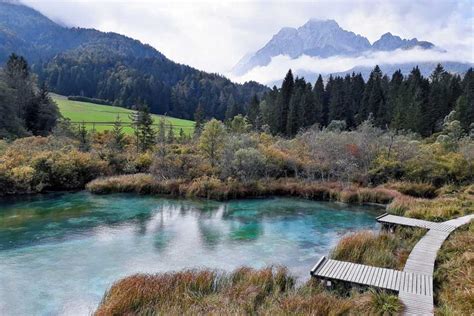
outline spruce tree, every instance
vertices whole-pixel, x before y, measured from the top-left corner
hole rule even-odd
[[[195,126],[194,133],[197,135],[199,135],[202,129],[204,123],[205,115],[204,108],[200,102],[194,114]]]
[[[247,114],[247,118],[249,122],[252,126],[254,130],[259,130],[261,126],[261,119],[260,102],[257,95],[254,95],[252,98],[248,108]]]
[[[318,123],[322,126],[326,125],[326,122],[324,116],[323,110],[325,99],[324,83],[321,75],[319,75],[313,89],[314,111],[314,120],[315,121],[310,124]]]
[[[462,94],[458,99],[456,106],[456,114],[458,119],[461,123],[462,128],[467,132],[469,132],[474,122],[474,72],[472,67],[466,73],[463,80],[462,85],[463,90]]]
[[[113,126],[112,133],[112,148],[118,151],[124,150],[123,149],[125,145],[125,135],[123,131],[123,128],[121,120],[119,115],[117,115],[116,119]]]
[[[341,121],[345,119],[344,106],[344,79],[338,76],[334,78],[334,80],[332,84],[330,93],[331,97],[329,101],[329,111],[328,120],[329,122],[334,121]]]
[[[303,90],[300,88],[296,88],[290,100],[289,108],[286,125],[286,135],[291,137],[295,135],[298,131],[301,126],[300,118],[300,114],[302,111],[301,107],[301,103],[303,95]]]
[[[136,127],[137,131],[136,132],[138,143],[138,147],[139,151],[144,152],[150,149],[155,142],[155,132],[153,129],[153,120],[150,113],[147,105],[143,105],[139,107],[138,112],[136,118]]]
[[[327,126],[329,123],[329,110],[332,94],[331,96],[332,91],[332,87],[334,83],[334,79],[332,75],[330,75],[328,79],[328,81],[325,88],[324,99],[322,110],[322,116],[323,126]]]
[[[301,123],[303,127],[307,127],[311,126],[317,122],[317,120],[319,109],[316,107],[314,95],[312,88],[311,83],[308,82],[302,89],[301,107],[300,118]]]
[[[449,103],[449,90],[450,76],[439,63],[430,77],[431,81],[429,95],[429,106],[427,109],[428,112],[424,115],[427,127],[427,132],[432,133],[437,129],[440,129],[444,117],[449,113],[452,108]]]
[[[291,69],[290,69],[286,75],[283,81],[281,89],[280,88],[279,98],[277,98],[277,104],[280,114],[278,128],[278,133],[284,133],[286,129],[288,117],[289,107],[291,96],[292,96],[295,83]]]

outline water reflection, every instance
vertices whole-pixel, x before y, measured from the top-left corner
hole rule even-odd
[[[317,257],[328,253],[343,233],[361,229],[375,229],[377,225],[374,219],[381,210],[349,207],[340,204],[318,203],[304,200],[279,198],[256,200],[242,200],[223,203],[208,201],[179,200],[129,195],[94,196],[86,193],[71,193],[23,200],[0,202],[0,301],[0,315],[69,314],[88,314],[93,310],[107,288],[118,278],[138,272],[149,273],[199,267],[206,267],[230,270],[242,265],[252,266],[257,268],[272,264],[286,265],[296,276],[307,277],[308,271]]]

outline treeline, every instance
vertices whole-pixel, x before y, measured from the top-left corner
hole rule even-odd
[[[275,87],[265,95],[261,102],[255,97],[250,104],[246,112],[249,120],[256,128],[267,128],[274,134],[293,136],[301,130],[316,124],[323,127],[334,124],[345,129],[352,129],[370,117],[376,126],[387,129],[412,131],[426,137],[443,129],[443,120],[451,111],[456,110],[456,117],[466,132],[474,121],[474,73],[472,68],[467,71],[463,78],[445,71],[442,65],[438,65],[429,78],[423,77],[416,66],[406,78],[398,70],[390,78],[383,74],[377,65],[371,73],[366,83],[361,74],[329,77],[325,85],[320,75],[313,86],[303,78],[294,78],[291,69],[287,74],[280,89]]]
[[[106,33],[91,29],[69,28],[58,25],[35,10],[22,5],[0,2],[0,19],[4,32],[0,32],[0,64],[5,63],[11,51],[23,56],[31,63],[33,72],[37,74],[41,82],[45,82],[51,91],[64,95],[80,96],[105,100],[115,105],[131,108],[139,101],[148,105],[152,113],[166,114],[190,120],[200,103],[204,109],[206,117],[223,119],[228,105],[234,103],[241,105],[248,104],[253,94],[262,95],[268,88],[255,82],[244,84],[236,84],[220,75],[203,72],[186,65],[175,63],[154,48],[131,38],[111,32]]]
[[[82,96],[68,96],[67,99],[70,100],[74,101],[87,102],[102,105],[112,105],[112,103],[106,100],[99,99],[95,98],[91,98]]]
[[[197,70],[188,66],[177,64],[161,56],[142,57],[129,54],[125,52],[112,50],[108,41],[101,42],[62,53],[47,62],[35,64],[33,69],[52,91],[65,95],[71,95],[104,100],[110,104],[132,108],[138,103],[146,103],[152,113],[169,115],[186,119],[192,119],[194,113],[200,104],[204,108],[206,117],[224,119],[227,108],[231,104],[247,105],[254,94],[261,96],[268,88],[255,82],[249,82],[241,85],[232,82],[228,79],[217,74],[211,74]]]
[[[49,96],[45,85],[37,86],[35,79],[30,72],[29,66],[25,59],[14,54],[9,57],[4,69],[0,69],[0,138],[13,138],[33,135],[44,136],[50,133],[55,126],[60,114],[56,105]]]

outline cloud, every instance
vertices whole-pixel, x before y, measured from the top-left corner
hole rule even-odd
[[[472,0],[399,0],[395,1],[377,0],[322,0],[318,1],[262,0],[197,0],[193,1],[143,0],[126,1],[122,0],[20,0],[26,4],[32,6],[53,19],[72,26],[90,27],[105,31],[114,31],[140,40],[153,46],[171,59],[206,71],[226,73],[247,53],[263,47],[268,40],[284,26],[297,27],[305,23],[309,18],[334,19],[344,28],[365,36],[372,42],[388,31],[405,38],[417,37],[418,39],[430,41],[448,50],[466,49],[472,53],[474,41]]]
[[[456,61],[469,63],[473,63],[474,59],[471,52],[464,50],[454,51],[426,50],[417,48],[408,50],[399,49],[395,51],[385,52],[367,52],[360,56],[355,57],[347,56],[334,56],[327,58],[312,57],[305,55],[292,60],[289,56],[281,55],[273,57],[269,65],[255,68],[244,75],[239,77],[228,75],[232,80],[243,83],[250,80],[254,80],[266,84],[275,82],[281,80],[289,69],[298,74],[305,73],[327,74],[346,71],[357,66],[361,66],[374,67],[375,65],[408,63],[417,62],[437,62]]]

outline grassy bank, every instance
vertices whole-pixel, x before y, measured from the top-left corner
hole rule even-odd
[[[180,315],[184,314],[239,315],[283,315],[288,314],[311,315],[331,315],[368,313],[379,314],[395,312],[401,309],[397,297],[381,292],[351,293],[345,297],[326,291],[319,283],[312,280],[302,286],[296,287],[294,278],[283,268],[266,268],[259,270],[255,270],[248,268],[240,268],[231,273],[220,273],[210,270],[194,270],[152,275],[134,275],[121,280],[114,284],[105,295],[95,315],[140,315],[163,314]]]
[[[348,186],[335,182],[316,182],[300,181],[293,179],[264,180],[248,182],[242,182],[234,180],[223,181],[213,177],[202,177],[187,181],[178,179],[168,180],[160,180],[150,174],[135,174],[129,175],[116,176],[96,179],[87,184],[86,189],[95,194],[120,193],[159,194],[167,194],[175,196],[195,197],[219,200],[226,200],[240,198],[275,196],[290,196],[322,201],[338,201],[348,203],[373,203],[386,204],[401,194],[396,191],[382,187],[374,188],[364,188],[353,186]]]
[[[474,310],[474,221],[471,224],[461,228],[454,232],[445,243],[438,254],[434,277],[435,289],[435,299],[437,307],[435,314],[440,315],[470,315]]]

